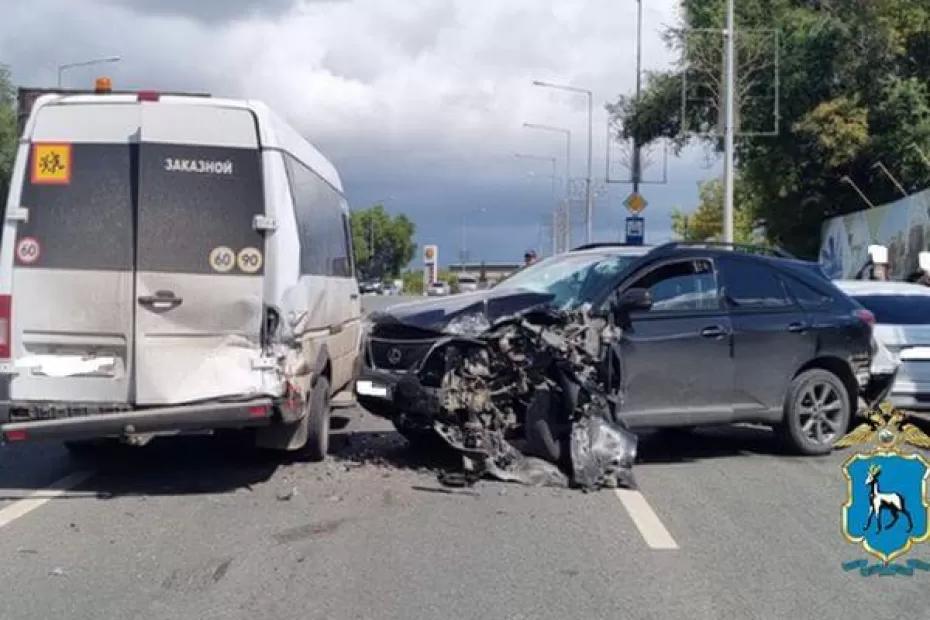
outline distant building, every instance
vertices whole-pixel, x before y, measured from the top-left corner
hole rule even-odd
[[[468,273],[480,278],[483,271],[488,282],[492,283],[497,282],[523,267],[523,263],[489,262],[466,262],[466,263],[449,264],[449,271],[454,274],[461,273]]]

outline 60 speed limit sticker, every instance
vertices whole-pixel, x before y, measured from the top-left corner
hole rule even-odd
[[[239,251],[237,258],[237,264],[240,270],[246,273],[255,273],[260,270],[263,262],[261,251],[253,247],[246,247]]]
[[[19,262],[23,264],[31,264],[36,262],[39,258],[41,254],[41,247],[37,239],[33,237],[23,237],[18,242],[16,246],[16,256]]]
[[[236,256],[234,252],[231,248],[224,246],[219,246],[210,251],[209,258],[209,264],[213,270],[222,273],[228,272],[236,265]]]

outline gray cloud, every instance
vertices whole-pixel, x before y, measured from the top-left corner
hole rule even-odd
[[[36,0],[6,9],[0,28],[0,62],[10,63],[16,82],[33,85],[54,84],[58,63],[114,54],[123,56],[120,64],[68,71],[65,85],[91,84],[98,73],[111,74],[117,87],[208,91],[218,95],[263,99],[288,119],[339,166],[351,203],[360,207],[390,195],[387,208],[409,212],[419,225],[419,243],[440,242],[444,258],[455,256],[460,240],[459,221],[474,219],[473,254],[500,261],[538,243],[538,229],[551,205],[549,181],[526,173],[546,168],[512,158],[515,151],[562,157],[560,137],[521,128],[524,121],[563,125],[573,132],[572,177],[583,176],[586,129],[584,98],[530,86],[533,78],[579,85],[595,90],[594,175],[603,177],[604,125],[602,102],[632,88],[635,4],[604,0],[390,0],[182,2],[178,0],[87,0],[78,11],[67,0]],[[644,187],[649,202],[647,232],[667,235],[670,208],[694,204],[697,180],[709,172],[695,165],[695,153],[674,164],[670,185]],[[665,66],[670,60],[657,35],[657,28],[674,21],[676,0],[656,0],[645,7],[645,68]],[[609,199],[598,205],[598,229],[616,232],[624,215],[619,204],[630,186],[612,185]],[[483,206],[494,215],[483,219],[468,214]]]
[[[125,8],[142,15],[177,16],[213,23],[259,16],[275,16],[286,12],[302,0],[102,0],[102,2]],[[342,0],[313,0],[317,2],[333,2]]]

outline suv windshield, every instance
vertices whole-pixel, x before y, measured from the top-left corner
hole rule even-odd
[[[629,255],[580,253],[559,255],[542,260],[519,271],[497,285],[497,289],[508,289],[519,288],[531,291],[550,294],[554,296],[551,303],[558,308],[572,308],[588,301],[638,257]]]

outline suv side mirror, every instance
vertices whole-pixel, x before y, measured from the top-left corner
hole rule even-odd
[[[630,288],[623,292],[619,297],[616,304],[617,309],[623,312],[627,312],[635,310],[648,310],[652,305],[652,300],[650,292],[644,288]]]

